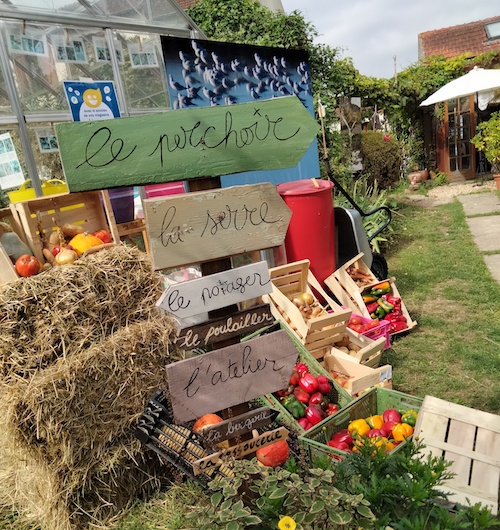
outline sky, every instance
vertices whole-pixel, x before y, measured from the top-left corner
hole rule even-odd
[[[314,42],[326,44],[334,48],[342,48],[342,57],[352,57],[355,68],[363,75],[384,78],[394,77],[394,72],[403,70],[418,60],[418,33],[476,21],[500,15],[500,0],[306,0],[281,0],[284,10],[288,14],[295,10],[300,11],[305,20],[312,23],[320,35]]]

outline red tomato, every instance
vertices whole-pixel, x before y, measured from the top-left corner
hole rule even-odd
[[[15,264],[15,268],[18,274],[23,277],[29,277],[35,275],[39,273],[41,269],[40,263],[37,258],[31,255],[26,254],[19,257]]]
[[[357,325],[349,325],[349,328],[356,332],[360,334],[362,334],[364,330],[364,326],[361,324]]]
[[[52,250],[52,254],[55,256],[61,251],[61,247],[59,246],[54,246]]]
[[[367,330],[372,329],[379,326],[380,325],[380,321],[377,319],[375,319],[365,324],[365,329]]]
[[[352,316],[349,321],[349,326],[354,325],[362,325],[363,323],[363,321],[361,317],[356,316]]]

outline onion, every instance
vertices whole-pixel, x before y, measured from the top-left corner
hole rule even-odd
[[[312,294],[307,292],[305,292],[300,295],[300,297],[306,305],[312,305],[314,301],[314,298]]]

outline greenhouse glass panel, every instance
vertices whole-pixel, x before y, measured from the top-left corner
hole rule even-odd
[[[168,92],[166,85],[166,76],[159,35],[142,35],[120,32],[116,37],[122,44],[124,56],[124,63],[120,65],[120,72],[124,87],[129,114],[135,114],[141,111],[160,110],[165,110],[169,107]]]

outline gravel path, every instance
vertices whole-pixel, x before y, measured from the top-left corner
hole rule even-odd
[[[409,202],[425,207],[431,207],[447,203],[452,202],[456,196],[478,193],[490,192],[496,190],[494,180],[485,180],[482,184],[480,180],[476,180],[465,182],[453,183],[430,189],[425,196],[418,190],[413,191],[408,189],[405,193],[405,199]]]

